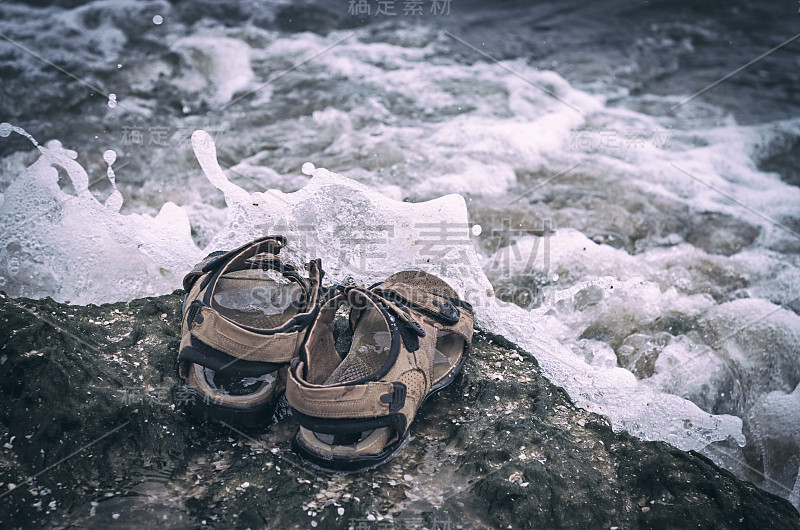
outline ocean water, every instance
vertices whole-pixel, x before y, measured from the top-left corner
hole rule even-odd
[[[785,1],[766,6],[753,2],[499,2],[423,2],[421,13],[394,1],[394,15],[380,12],[376,3],[315,2],[0,2],[0,289],[12,296],[45,297],[84,305],[172,292],[186,271],[207,252],[236,245],[268,232],[287,234],[290,255],[300,260],[320,256],[331,280],[372,282],[402,268],[424,268],[448,280],[478,308],[478,324],[524,346],[581,407],[607,415],[617,429],[702,452],[739,476],[800,505],[800,116],[799,6]]]

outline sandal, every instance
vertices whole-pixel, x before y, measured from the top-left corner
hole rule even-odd
[[[284,236],[267,236],[255,240],[231,251],[211,253],[184,278],[183,285],[186,292],[182,312],[182,337],[178,359],[178,374],[182,381],[179,396],[190,412],[205,420],[219,420],[245,427],[261,426],[272,417],[277,399],[285,387],[287,365],[295,359],[318,310],[323,273],[320,260],[308,262],[308,278],[300,275],[295,267],[276,256],[287,243]]]
[[[300,426],[294,440],[294,451],[312,464],[327,470],[351,472],[374,468],[390,460],[407,443],[410,426],[419,408],[432,394],[449,385],[459,373],[470,348],[473,331],[473,310],[449,285],[437,277],[421,271],[405,271],[393,275],[385,281],[368,288],[339,286],[326,297],[298,360],[294,361],[289,371],[286,397]],[[353,335],[348,354],[342,359],[336,350],[333,329],[336,312],[346,301],[352,305],[349,321]]]

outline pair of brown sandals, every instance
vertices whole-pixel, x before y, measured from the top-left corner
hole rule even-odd
[[[474,311],[445,281],[423,271],[403,271],[367,288],[353,285],[322,286],[323,272],[320,260],[308,262],[305,275],[277,255],[287,242],[284,236],[265,236],[228,252],[215,252],[205,258],[184,279],[185,292],[178,370],[186,394],[197,398],[188,401],[189,411],[207,420],[218,420],[246,428],[270,424],[278,399],[284,392],[299,427],[292,446],[301,457],[323,469],[352,472],[373,468],[393,458],[409,439],[409,428],[420,406],[434,393],[449,385],[459,373],[472,344]],[[349,327],[339,325],[336,315],[346,303],[350,305]]]

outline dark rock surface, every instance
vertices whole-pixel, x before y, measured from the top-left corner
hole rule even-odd
[[[412,427],[413,439],[395,460],[363,475],[331,475],[306,466],[292,453],[290,440],[296,426],[284,410],[269,428],[244,434],[221,424],[198,424],[182,412],[174,374],[181,296],[177,294],[102,306],[72,307],[48,300],[0,299],[0,528],[34,527],[123,528],[423,528],[799,528],[800,515],[788,502],[741,481],[700,455],[614,433],[605,419],[576,408],[564,393],[542,377],[534,359],[498,337],[478,332],[474,351],[458,381],[426,404]]]

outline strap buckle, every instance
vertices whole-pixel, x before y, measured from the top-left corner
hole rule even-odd
[[[439,312],[438,316],[448,325],[454,325],[458,323],[460,319],[460,311],[453,303],[448,300],[440,301],[434,299],[433,304],[439,308]]]
[[[389,405],[389,413],[395,413],[402,409],[405,404],[407,389],[406,385],[400,382],[393,382],[393,392],[385,394],[380,397],[381,402]]]
[[[186,312],[187,326],[190,331],[193,328],[194,322],[201,323],[203,320],[202,315],[198,315],[199,311],[204,305],[202,301],[198,299],[194,299],[190,304]]]

